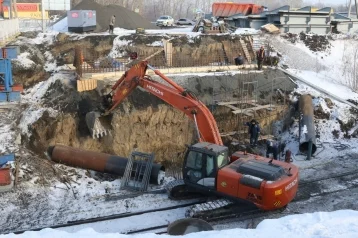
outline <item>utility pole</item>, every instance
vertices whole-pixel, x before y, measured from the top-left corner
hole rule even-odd
[[[357,3],[358,1],[356,0],[355,0],[356,14],[357,20],[358,18],[358,7]]]
[[[15,18],[18,18],[17,7],[17,0],[13,0],[14,12]]]
[[[45,15],[44,2],[46,0],[42,0],[41,4],[42,16],[42,30],[44,34],[46,31],[45,19]]]
[[[348,17],[349,19],[351,14],[352,0],[349,1],[348,12]]]

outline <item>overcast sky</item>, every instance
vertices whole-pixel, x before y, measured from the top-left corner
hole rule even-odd
[[[334,5],[340,4],[344,4],[348,1],[349,3],[349,0],[320,0],[322,1],[316,0],[311,0],[311,2],[315,3],[320,2],[328,6],[331,4],[336,4]],[[352,2],[354,5],[354,0]],[[305,1],[308,2],[309,2],[309,0]]]

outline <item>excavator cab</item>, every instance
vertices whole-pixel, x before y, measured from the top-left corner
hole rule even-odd
[[[184,163],[183,168],[183,177],[185,184],[191,187],[204,192],[206,191],[215,189],[217,171],[229,164],[228,149],[227,147],[206,142],[200,142],[189,147],[186,154]]]

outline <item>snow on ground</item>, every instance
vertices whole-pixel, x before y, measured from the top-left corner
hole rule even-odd
[[[358,235],[358,212],[351,210],[341,210],[329,213],[325,212],[319,212],[307,214],[293,215],[288,216],[277,219],[268,219],[263,221],[254,229],[236,229],[195,233],[184,235],[184,237],[191,238],[199,238],[203,237],[210,238],[230,238],[235,237],[250,238],[254,237],[261,238],[284,238],[288,237],[295,238],[331,238],[356,238]],[[93,228],[88,228],[74,233],[70,233],[63,231],[50,229],[46,229],[38,232],[25,232],[24,234],[16,235],[12,234],[0,236],[5,238],[18,237],[30,238],[45,237],[51,237],[55,238],[60,237],[77,238],[86,237],[104,237],[108,238],[113,237],[123,238],[128,237],[139,238],[162,237],[167,238],[172,237],[168,235],[142,234],[129,236],[119,234],[116,232],[105,234],[96,232]],[[120,222],[118,226],[119,228],[122,224]]]
[[[258,34],[262,32],[259,30],[258,30],[251,28],[237,28],[235,32],[234,33],[234,34],[241,35],[250,34],[250,35],[254,34]]]
[[[340,84],[342,82],[335,82],[335,80],[327,77],[326,76],[327,71],[320,72],[306,71],[296,71],[295,74],[300,77],[321,88],[328,91],[332,94],[338,97],[342,98],[346,100],[350,99],[357,100],[358,98],[358,94],[353,91],[352,89],[347,86]]]
[[[46,110],[51,117],[55,117],[59,114],[55,109],[51,108],[44,108],[42,104],[43,98],[51,84],[58,80],[60,80],[65,84],[74,77],[66,74],[57,73],[52,76],[47,80],[39,83],[29,89],[25,90],[24,94],[22,97],[22,103],[28,104],[28,106],[23,112],[20,121],[19,127],[22,134],[30,136],[28,129],[30,125],[41,117]]]
[[[64,18],[56,23],[51,27],[51,30],[59,32],[68,32],[68,24],[67,17]]]
[[[290,68],[307,71],[311,71],[321,75],[320,78],[324,78],[333,82],[344,84],[350,86],[353,77],[354,62],[358,60],[356,56],[356,49],[358,49],[358,41],[351,39],[342,39],[330,40],[331,47],[323,52],[312,52],[304,43],[300,41],[293,43],[281,38],[280,36],[275,36],[270,39],[271,43],[283,56],[283,63],[288,64]]]

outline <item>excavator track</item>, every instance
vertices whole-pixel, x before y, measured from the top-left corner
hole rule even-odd
[[[175,180],[170,182],[165,186],[165,188],[166,190],[170,199],[173,200],[181,200],[190,199],[201,198],[204,196],[203,195],[196,193],[191,192],[189,191],[187,186],[184,181],[185,180]]]
[[[205,203],[200,204],[196,204],[192,206],[186,211],[185,215],[186,217],[195,218],[207,219],[210,217],[218,215],[216,214],[222,212],[232,205],[233,205],[233,202],[229,200],[225,199],[216,199],[218,200],[209,201]]]
[[[208,221],[214,221],[223,219],[243,217],[244,216],[256,216],[256,215],[265,213],[267,212],[260,209],[253,205],[249,205],[241,203],[237,203],[230,200],[224,199],[217,199],[208,202],[194,205],[189,208],[185,213],[186,217],[202,219]],[[286,208],[282,208],[277,211],[280,212]]]
[[[197,218],[208,220],[216,217],[229,216],[235,216],[243,212],[254,211],[261,211],[257,207],[240,204],[227,199],[216,199],[209,201],[207,200],[213,199],[202,195],[188,190],[188,188],[184,182],[184,180],[176,180],[168,183],[165,187],[166,190],[170,199],[175,200],[182,200],[189,199],[202,198],[208,201],[207,202],[201,203],[196,204],[188,208],[185,214],[186,217]]]

